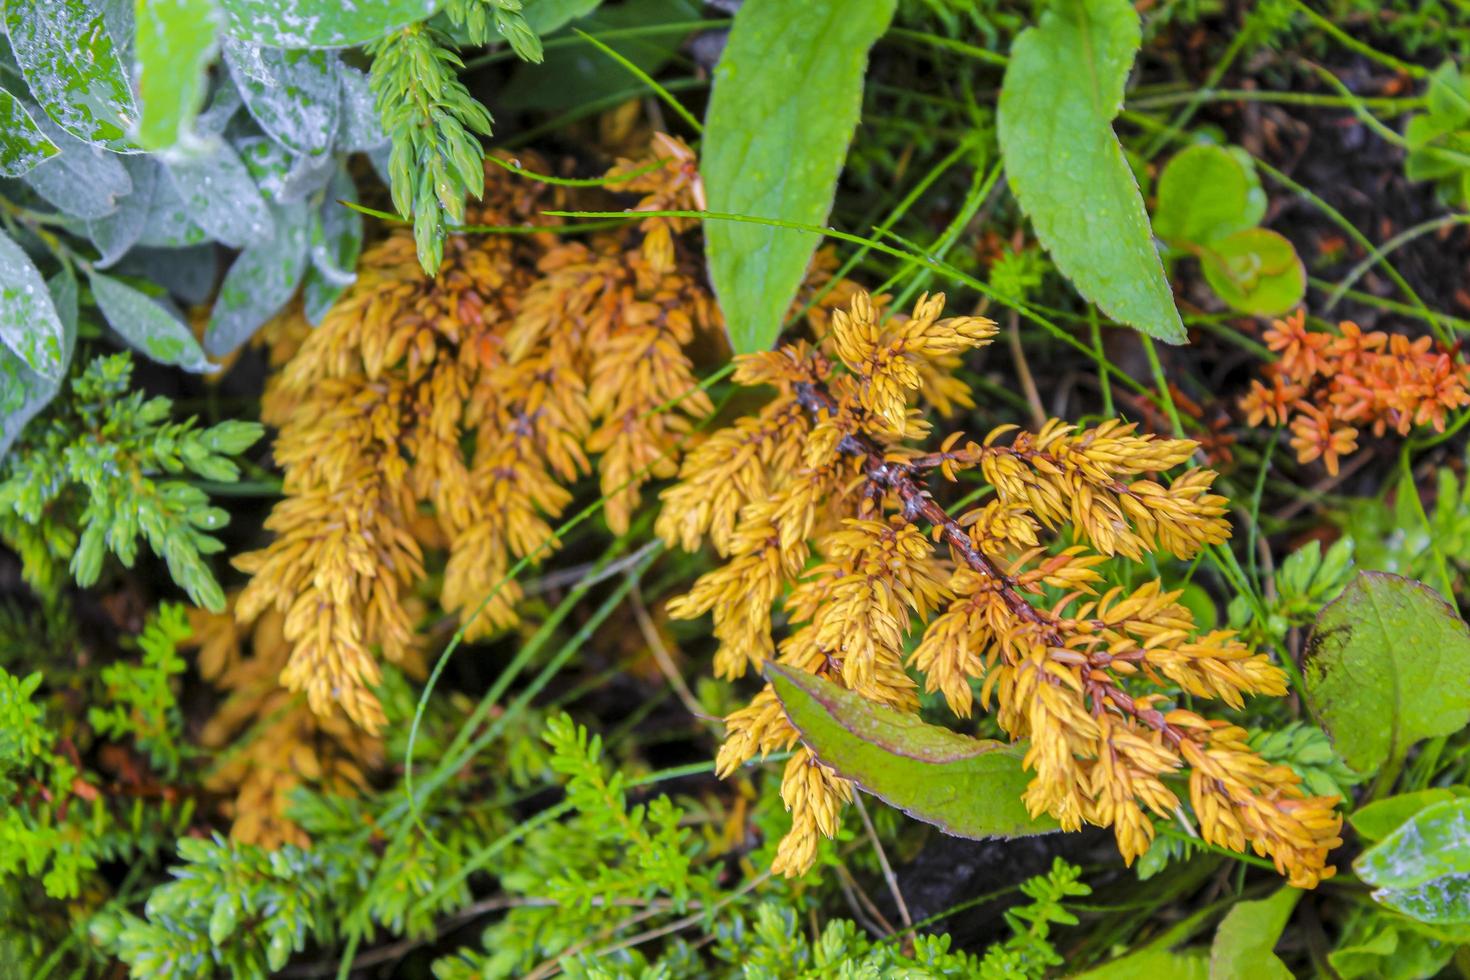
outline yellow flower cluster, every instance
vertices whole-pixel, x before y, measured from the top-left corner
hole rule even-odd
[[[411,232],[400,229],[364,252],[356,282],[316,328],[276,328],[297,348],[268,388],[263,415],[280,430],[275,446],[286,495],[266,524],[277,536],[269,546],[235,561],[252,578],[235,609],[242,623],[278,609],[292,650],[281,676],[288,689],[305,691],[313,709],[327,715],[337,704],[359,725],[376,732],[384,721],[372,688],[380,678],[377,656],[403,664],[417,643],[407,595],[439,553],[445,556],[441,604],[461,614],[474,637],[513,624],[520,591],[504,578],[513,560],[539,557],[572,496],[566,486],[597,467],[613,532],[626,531],[645,479],[675,474],[680,440],[711,407],[683,350],[702,331],[718,334],[718,315],[691,249],[677,237],[682,227],[658,220],[566,242],[543,212],[563,202],[562,193],[491,163],[482,204],[467,220],[491,226],[545,226],[529,234],[453,236],[445,245],[443,266],[433,279],[420,271]],[[620,163],[611,176],[635,174],[611,186],[643,195],[639,207],[691,207],[699,190],[692,152],[675,138],[658,136],[650,160]],[[523,154],[524,166],[545,170],[545,162]]]
[[[303,695],[283,690],[278,677],[291,652],[284,635],[284,616],[273,610],[263,614],[251,628],[241,627],[230,610],[220,614],[191,609],[192,644],[199,647],[197,661],[202,677],[229,693],[200,732],[200,744],[218,751],[220,760],[206,778],[206,789],[225,798],[224,814],[232,818],[231,838],[273,849],[282,844],[308,845],[308,837],[287,815],[291,792],[306,785],[328,793],[353,794],[366,790],[369,775],[384,763],[383,743],[352,723],[340,709],[321,715],[311,710]]]
[[[834,681],[877,703],[916,712],[917,687],[905,668],[905,637],[922,632],[906,663],[960,715],[969,715],[976,694],[1013,738],[1030,740],[1024,764],[1035,773],[1025,798],[1033,814],[1049,813],[1070,830],[1087,823],[1112,827],[1128,862],[1149,848],[1157,818],[1174,819],[1186,794],[1206,841],[1269,856],[1296,886],[1310,887],[1334,870],[1325,863],[1341,829],[1334,799],[1306,796],[1294,771],[1267,763],[1247,747],[1244,730],[1177,707],[1178,692],[1239,707],[1247,694],[1286,694],[1284,673],[1225,631],[1197,632],[1191,613],[1155,581],[1133,590],[1101,589],[1097,566],[1114,554],[1136,560],[1157,549],[1185,559],[1229,538],[1224,499],[1210,492],[1213,472],[1193,469],[1164,484],[1154,475],[1188,460],[1196,444],[1137,433],[1133,426],[1112,420],[1086,430],[1055,420],[1033,434],[1002,426],[977,443],[951,435],[936,453],[919,453],[906,443],[929,430],[914,402],[968,404],[944,361],[995,336],[994,324],[977,316],[941,319],[943,297],[922,297],[912,317],[880,319],[875,301],[856,294],[817,348],[799,344],[739,359],[736,380],[776,388],[767,406],[716,434],[683,461],[679,483],[667,490],[657,530],[666,540],[692,549],[706,536],[725,561],[668,606],[675,618],[713,614],[719,674],[736,678],[768,657]],[[788,760],[781,792],[794,820],[779,849],[775,870],[796,875],[811,866],[820,835],[832,835],[853,787],[801,748]],[[717,769],[726,776],[752,757],[793,747],[798,738],[769,685],[730,718]],[[980,470],[995,497],[955,517],[937,503],[927,482],[934,473],[954,480],[963,470]],[[791,630],[776,644],[771,607],[780,599]],[[1050,547],[1042,536],[1066,526],[1078,544]],[[938,555],[926,530],[947,549]]]

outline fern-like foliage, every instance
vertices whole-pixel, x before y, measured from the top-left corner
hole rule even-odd
[[[21,556],[27,580],[42,594],[53,594],[61,587],[63,562],[80,586],[95,584],[109,552],[130,568],[137,557],[140,537],[167,563],[171,575],[195,603],[217,610],[224,607],[224,594],[204,558],[223,547],[211,534],[228,524],[228,512],[212,506],[204,490],[179,477],[188,473],[208,481],[233,482],[239,478],[235,458],[264,434],[258,423],[232,420],[204,429],[193,420],[171,422],[172,401],[129,389],[133,361],[127,353],[95,358],[71,383],[71,397],[57,400],[29,426],[0,469],[0,536]]]
[[[163,603],[135,641],[142,658],[137,662],[122,660],[103,667],[99,676],[106,692],[104,699],[89,709],[88,720],[98,735],[120,741],[131,738],[139,749],[147,753],[153,768],[172,779],[177,777],[185,750],[182,740],[182,716],[173,688],[186,665],[176,648],[192,636],[187,611],[181,604]]]

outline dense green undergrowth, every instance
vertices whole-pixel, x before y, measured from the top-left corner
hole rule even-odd
[[[1460,976],[1470,970],[1470,631],[1460,614],[1470,596],[1470,368],[1460,348],[1470,321],[1470,12],[1462,2],[1001,0],[381,0],[5,0],[0,79],[0,976],[629,977]]]

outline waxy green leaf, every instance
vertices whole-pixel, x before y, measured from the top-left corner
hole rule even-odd
[[[1050,818],[1032,818],[1021,798],[1031,778],[1022,765],[1024,746],[974,739],[925,723],[916,716],[880,706],[821,678],[768,661],[764,670],[785,710],[804,742],[823,763],[868,792],[916,818],[935,825],[951,835],[976,839],[1037,834],[1058,829]]]
[[[226,274],[205,335],[204,347],[213,357],[227,355],[249,339],[260,326],[279,311],[292,297],[305,271],[308,248],[308,214],[300,204],[273,208],[275,218],[273,238],[242,251]]]
[[[1421,739],[1454,733],[1470,722],[1470,628],[1436,593],[1421,583],[1382,572],[1362,572],[1318,615],[1303,663],[1307,702],[1346,762],[1361,772],[1374,772],[1391,759],[1402,759],[1410,746]]]
[[[141,292],[113,277],[94,271],[88,278],[97,303],[108,323],[127,343],[153,360],[195,372],[207,372],[215,367],[207,359],[188,326],[162,305]]]
[[[58,153],[59,149],[37,124],[24,104],[10,92],[0,87],[0,177],[18,177]]]
[[[17,61],[36,101],[55,122],[80,139],[121,150],[130,148],[128,132],[138,117],[119,50],[99,8],[86,0],[5,0],[5,26]]]
[[[1374,899],[1420,922],[1443,925],[1470,925],[1470,835],[1470,798],[1437,803],[1420,811],[1356,859],[1353,866],[1359,877],[1374,888]]]
[[[140,117],[135,135],[140,145],[150,149],[164,149],[189,144],[194,138],[192,126],[202,104],[208,81],[208,68],[216,52],[218,31],[224,20],[214,0],[136,0],[135,59],[137,63]]]
[[[1396,795],[1366,804],[1350,814],[1349,821],[1359,836],[1368,841],[1379,840],[1387,836],[1423,809],[1436,804],[1453,800],[1470,793],[1462,787],[1455,787],[1462,792],[1456,792],[1449,788],[1435,787]]]
[[[25,366],[44,378],[58,379],[64,368],[64,329],[45,282],[31,260],[17,244],[0,231],[0,342],[17,356]]]
[[[227,18],[227,31],[231,36],[257,44],[282,48],[334,48],[361,45],[391,31],[431,16],[439,6],[439,0],[371,0],[367,2],[345,3],[340,0],[219,0]]]
[[[826,221],[859,114],[868,50],[890,23],[895,0],[804,0],[746,0],[739,10],[716,72],[706,120],[702,165],[709,210],[820,225]],[[724,221],[705,225],[709,272],[737,355],[772,347],[819,241],[818,234]]]
[[[1058,0],[1047,7],[1038,24],[1023,31],[1013,46],[999,101],[998,132],[1009,185],[1059,269],[1087,297],[1113,318],[1169,343],[1183,343],[1186,335],[1155,244],[1143,200],[1111,123],[1122,106],[1124,83],[1140,43],[1139,17],[1128,0]]]
[[[224,59],[249,111],[261,128],[274,140],[295,153],[317,157],[331,148],[337,130],[341,86],[336,73],[337,56],[323,51],[293,51],[264,47],[228,38],[223,47]]]

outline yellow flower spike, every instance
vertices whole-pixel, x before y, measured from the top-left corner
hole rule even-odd
[[[732,532],[698,498],[729,452],[684,468],[679,485],[665,493],[667,540],[708,533],[730,558],[669,608],[682,617],[714,611],[718,671],[775,648],[773,606],[780,595],[792,631],[779,645],[781,662],[847,686],[870,701],[916,712],[918,695],[900,660],[906,635],[923,626],[909,663],[958,715],[969,714],[977,697],[1012,737],[1031,739],[1023,763],[1035,773],[1023,799],[1033,814],[1049,813],[1066,829],[1092,823],[1112,827],[1127,862],[1147,851],[1154,830],[1147,813],[1170,819],[1180,803],[1163,778],[1187,772],[1191,801],[1206,841],[1269,855],[1292,883],[1308,887],[1332,873],[1326,862],[1341,825],[1332,800],[1307,797],[1290,768],[1270,765],[1249,749],[1242,730],[1169,705],[1178,690],[1237,707],[1246,696],[1285,693],[1283,672],[1226,630],[1197,634],[1190,612],[1156,582],[1094,594],[1098,565],[1110,554],[1135,559],[1156,548],[1184,558],[1229,538],[1224,499],[1210,492],[1215,473],[1191,469],[1164,483],[1155,475],[1188,460],[1195,443],[1137,433],[1134,425],[1111,419],[1089,429],[1052,419],[1035,434],[1000,425],[978,443],[950,434],[937,452],[919,452],[908,443],[922,433],[913,399],[937,400],[923,378],[943,359],[992,338],[994,326],[981,318],[941,319],[942,299],[924,296],[911,316],[878,323],[876,303],[854,290],[847,309],[832,312],[826,343],[852,374],[829,376],[822,356],[799,345],[740,360],[736,380],[776,386],[778,408],[804,449],[771,453],[743,483],[766,491],[745,503]],[[772,869],[797,875],[814,859],[818,834],[830,833],[851,785],[831,777],[801,750],[788,765],[782,791],[793,817]],[[719,770],[794,740],[768,688],[731,719]],[[996,497],[953,516],[932,497],[928,480],[978,468]],[[742,420],[710,441],[737,448],[757,424]],[[1041,535],[1065,527],[1084,543],[1056,550]],[[1063,592],[1048,608],[1038,605],[1043,584]],[[821,560],[805,571],[809,552]]]

